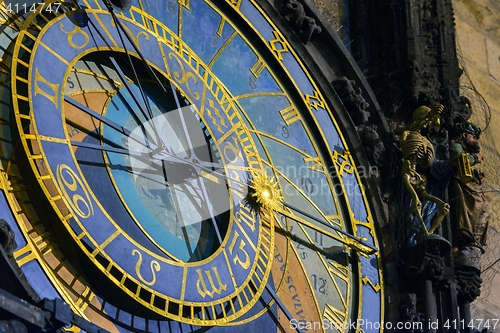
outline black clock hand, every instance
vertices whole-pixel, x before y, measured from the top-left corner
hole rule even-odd
[[[273,287],[269,285],[269,282],[265,285],[266,289],[281,309],[288,319],[291,322],[294,318],[276,293]],[[297,329],[296,327],[297,332],[302,333],[303,333],[303,331],[297,324]]]
[[[140,51],[134,40],[132,39],[127,31],[119,20],[118,20],[111,4],[108,0],[103,0],[109,11],[117,28],[118,33],[122,44],[124,48],[126,53],[137,83],[137,85],[141,93],[142,98],[145,104],[149,117],[145,116],[147,120],[152,120],[153,116],[152,111],[145,94],[141,84],[131,57],[127,49],[122,37],[122,32],[128,40],[141,59],[146,69],[150,75],[155,80],[158,85],[163,91],[165,93],[167,93],[167,90],[158,77],[154,72],[149,64],[145,58]],[[161,140],[160,136],[158,132],[155,127],[154,123],[151,124],[156,138],[159,145],[161,141],[168,150],[169,146],[167,140]],[[140,103],[137,99],[136,102],[140,109],[142,103]],[[117,65],[115,61],[114,63],[116,68],[120,71],[119,67]],[[141,109],[142,113],[145,115],[147,114]],[[127,81],[122,79],[124,83]]]
[[[154,150],[158,149],[158,146],[150,142],[145,138],[136,135],[129,130],[115,122],[103,116],[97,112],[88,107],[72,98],[66,95],[64,98],[65,101],[91,116],[102,122],[110,127],[123,134],[129,137],[140,144],[154,151]]]
[[[156,74],[154,72],[144,56],[143,55],[139,48],[129,34],[117,17],[112,6],[108,0],[103,0],[114,21],[117,28],[120,28],[123,33],[132,46],[133,46],[134,50],[139,56],[146,68],[151,77],[155,80],[158,85],[163,91],[164,93],[168,93],[168,91]]]
[[[322,220],[304,211],[285,202],[282,202],[283,206],[295,211],[320,223],[333,231],[326,230],[313,223],[312,223],[282,209],[277,210],[277,212],[302,224],[342,243],[352,248],[366,256],[372,255],[378,251],[378,249],[358,238],[337,227],[333,226]],[[339,233],[344,237],[342,237],[335,233]]]

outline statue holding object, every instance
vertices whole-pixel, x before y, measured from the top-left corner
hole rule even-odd
[[[483,185],[484,173],[473,167],[483,162],[483,157],[480,152],[480,147],[478,141],[482,130],[475,124],[468,122],[463,122],[455,125],[454,129],[455,135],[454,139],[450,145],[450,152],[451,162],[455,169],[455,174],[449,186],[450,197],[453,201],[452,221],[454,229],[454,244],[460,251],[468,247],[478,247],[483,253],[486,242],[489,221],[491,217],[491,213],[488,200],[484,194]]]
[[[450,206],[439,198],[428,193],[425,186],[426,177],[418,172],[416,168],[426,169],[430,167],[434,158],[434,147],[427,137],[421,134],[421,130],[433,124],[439,124],[439,116],[445,107],[441,104],[437,104],[432,108],[421,106],[414,111],[413,117],[413,121],[409,126],[399,127],[395,132],[400,135],[400,146],[402,151],[403,157],[402,175],[404,183],[412,198],[411,212],[419,221],[425,234],[431,234],[435,231],[449,211]],[[422,201],[430,201],[438,204],[438,211],[431,224],[428,230],[422,216]]]

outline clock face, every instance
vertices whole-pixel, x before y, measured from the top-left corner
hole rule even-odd
[[[2,138],[5,142],[1,204],[12,213],[7,218],[15,232],[18,245],[14,257],[40,297],[63,298],[77,314],[111,331],[195,331],[202,327],[216,331],[247,331],[257,327],[280,331],[312,330],[343,333],[356,320],[379,324],[382,320],[383,302],[380,262],[373,222],[354,161],[337,126],[333,110],[287,40],[255,1],[132,1],[132,7],[124,12],[110,11],[102,1],[85,0],[76,5],[48,2],[16,15],[11,7],[3,5],[2,46]]]

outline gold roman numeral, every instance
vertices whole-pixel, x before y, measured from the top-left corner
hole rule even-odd
[[[259,57],[255,64],[250,68],[251,73],[253,74],[255,78],[259,78],[258,77],[260,74],[265,68],[265,64],[262,58]]]
[[[307,167],[310,169],[319,172],[323,172],[324,170],[323,164],[320,157],[319,156],[317,157],[306,157],[303,159],[304,163],[313,163]]]
[[[287,126],[295,122],[296,121],[300,121],[301,119],[300,115],[298,111],[294,106],[295,105],[290,105],[290,106],[284,109],[279,111],[280,114],[282,118]]]
[[[178,3],[187,9],[190,10],[190,0],[178,0]]]

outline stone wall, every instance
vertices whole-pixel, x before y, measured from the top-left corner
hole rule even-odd
[[[461,93],[469,98],[472,103],[474,114],[471,120],[485,129],[480,139],[483,154],[485,158],[481,168],[486,174],[487,189],[493,212],[489,233],[488,247],[482,259],[482,271],[483,285],[480,298],[473,303],[472,313],[474,318],[481,319],[500,319],[500,262],[496,262],[500,257],[500,127],[500,0],[452,0],[455,13],[458,56],[464,71],[461,82]],[[500,323],[498,323],[493,331],[500,332]]]

